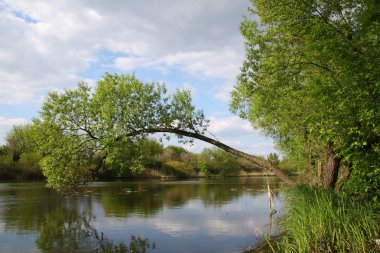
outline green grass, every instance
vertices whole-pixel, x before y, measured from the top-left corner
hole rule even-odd
[[[380,228],[379,223],[379,217],[376,217],[374,211],[365,204],[352,201],[350,199],[341,197],[333,192],[311,188],[307,186],[298,186],[288,190],[287,194],[286,209],[284,216],[280,222],[280,227],[284,233],[283,237],[277,244],[278,249],[275,252],[343,252],[378,252],[379,248],[375,243],[375,239],[379,237]]]

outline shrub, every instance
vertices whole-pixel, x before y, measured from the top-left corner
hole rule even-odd
[[[161,171],[163,174],[178,177],[190,177],[194,175],[194,171],[192,169],[188,168],[186,164],[181,162],[175,161],[170,161],[163,163],[163,165]]]
[[[18,172],[15,168],[15,163],[12,158],[12,155],[0,155],[0,178],[3,179],[10,179],[15,178]]]

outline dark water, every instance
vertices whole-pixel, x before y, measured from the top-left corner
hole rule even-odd
[[[129,182],[111,182],[95,183],[87,187],[83,193],[75,194],[59,194],[44,187],[44,183],[0,183],[0,252],[159,252],[163,253],[196,252],[239,252],[253,246],[261,240],[261,233],[269,233],[269,211],[266,185],[267,179],[272,188],[280,189],[282,185],[276,178],[232,178],[223,180],[159,181]],[[281,198],[275,198],[275,209],[281,210]]]

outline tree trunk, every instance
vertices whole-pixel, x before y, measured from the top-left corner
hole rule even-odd
[[[333,145],[330,141],[327,146],[326,163],[324,167],[324,188],[327,189],[334,189],[337,181],[339,170],[340,165],[340,161],[341,159],[336,157],[336,155],[333,149]]]
[[[318,187],[322,187],[323,185],[323,166],[321,161],[319,160],[318,159],[317,168],[317,185]]]
[[[338,192],[342,190],[344,186],[345,183],[349,177],[351,173],[352,169],[352,164],[349,164],[345,166],[345,170],[342,172],[340,177],[337,183],[336,187],[336,191]]]
[[[173,133],[178,135],[185,136],[201,140],[216,146],[233,155],[243,158],[271,171],[282,180],[289,185],[294,185],[295,181],[291,178],[279,168],[274,166],[268,161],[257,156],[248,154],[244,152],[237,150],[214,139],[205,136],[201,134],[173,128],[151,128],[149,129],[144,129],[135,131],[128,134],[128,136],[135,136],[146,133]]]

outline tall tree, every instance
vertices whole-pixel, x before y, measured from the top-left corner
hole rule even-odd
[[[378,1],[338,0],[329,1],[317,0],[252,0],[253,7],[250,9],[253,19],[245,19],[241,24],[241,32],[245,39],[246,55],[238,81],[232,94],[231,110],[248,120],[274,138],[278,146],[286,155],[290,154],[303,157],[309,162],[307,166],[311,173],[315,173],[319,163],[322,173],[324,188],[334,188],[338,180],[339,168],[346,167],[345,177],[365,171],[366,175],[378,171],[380,151],[380,104],[378,100],[380,93],[380,51],[379,43],[380,35],[380,5]]]
[[[165,87],[156,83],[144,83],[129,75],[105,74],[98,82],[94,92],[84,83],[80,83],[77,89],[64,91],[61,95],[55,92],[50,93],[42,108],[40,122],[36,122],[39,130],[39,139],[38,146],[43,157],[41,164],[49,186],[56,188],[68,186],[76,186],[91,180],[92,175],[100,167],[92,168],[92,161],[94,156],[104,155],[103,160],[109,155],[114,154],[118,143],[129,142],[139,140],[152,133],[174,133],[185,142],[184,137],[196,138],[214,145],[234,155],[242,157],[274,172],[287,183],[292,184],[293,180],[279,169],[259,157],[236,150],[218,141],[204,135],[208,124],[202,111],[196,111],[191,102],[191,97],[189,91],[178,91],[171,95],[167,94]]]

